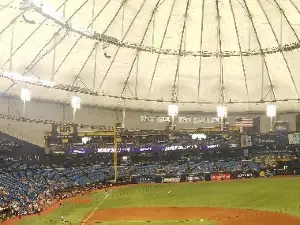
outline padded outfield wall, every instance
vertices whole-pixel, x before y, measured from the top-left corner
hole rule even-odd
[[[32,101],[26,105],[26,117],[52,120],[57,121],[72,121],[72,109],[69,104],[60,104],[52,102]],[[1,128],[13,135],[38,144],[42,146],[44,142],[43,137],[43,133],[46,131],[51,131],[51,125],[27,123],[0,119],[0,124]],[[118,120],[122,121],[122,111],[115,109],[109,109],[87,106],[83,106],[76,114],[76,123],[91,124],[99,124],[107,126],[113,126]],[[126,110],[126,120],[125,127],[133,129],[163,129],[166,125],[163,123],[147,123],[141,122],[141,116],[166,116],[167,112],[160,112],[138,111]],[[23,104],[18,98],[0,97],[0,113],[7,114],[14,116],[22,116]],[[235,118],[239,116],[260,117],[261,132],[267,132],[270,127],[270,120],[265,115],[265,113],[244,114],[240,113],[238,114],[229,114],[228,120],[231,125],[235,125]],[[296,129],[296,113],[289,112],[291,113],[278,113],[277,120],[285,121],[289,121],[289,127],[292,131]],[[211,118],[217,116],[213,113],[180,112],[180,116],[187,117],[200,117]],[[176,123],[178,128],[191,128],[216,126],[216,124],[209,124],[205,123],[197,124]]]

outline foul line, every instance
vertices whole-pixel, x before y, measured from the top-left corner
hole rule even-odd
[[[105,196],[104,198],[95,208],[83,222],[82,225],[85,225],[86,223],[91,217],[98,209],[102,204],[106,198],[108,198],[112,191],[109,191]]]

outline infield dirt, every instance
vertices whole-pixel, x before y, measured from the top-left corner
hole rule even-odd
[[[211,220],[216,221],[220,225],[281,225],[285,224],[292,225],[300,225],[300,218],[295,217],[280,213],[274,213],[261,211],[240,209],[217,208],[197,207],[152,207],[150,208],[119,208],[100,210],[96,211],[89,219],[86,223],[90,225],[96,222],[119,221],[137,221],[158,220],[183,220],[196,219]]]

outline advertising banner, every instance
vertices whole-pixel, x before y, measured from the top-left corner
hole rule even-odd
[[[252,145],[255,146],[262,146],[271,145],[284,146],[288,144],[288,138],[286,134],[284,133],[271,133],[267,134],[262,134],[252,135]]]
[[[171,122],[171,118],[169,117],[157,117],[157,123],[167,123]]]
[[[195,124],[218,124],[219,122],[219,118],[215,117],[178,117],[178,123]],[[171,122],[171,118],[170,117],[166,117],[158,116],[159,117],[153,116],[141,116],[140,118],[141,122],[146,123],[167,123]]]
[[[118,184],[124,185],[125,184],[130,184],[131,182],[129,181],[131,181],[130,177],[124,176],[120,177],[118,177]]]
[[[192,123],[192,121],[193,121],[191,117],[178,117],[178,122],[181,123]]]
[[[138,182],[139,183],[154,183],[154,178],[150,177],[139,177]]]
[[[289,130],[289,125],[287,121],[276,121],[274,127],[275,127],[275,131],[285,132]]]
[[[225,149],[234,148],[238,147],[238,145],[233,143],[222,143],[222,144],[198,145],[181,145],[165,146],[163,145],[159,146],[154,146],[146,145],[139,147],[121,147],[123,146],[118,147],[118,152],[133,152],[137,153],[142,152],[158,152],[165,151],[186,150],[192,150],[198,149],[203,151],[213,149]],[[83,146],[74,146],[68,150],[70,151],[65,152],[69,154],[90,153],[112,153],[116,150],[112,147],[98,148],[90,148]]]
[[[191,182],[204,181],[205,179],[203,175],[199,174],[191,174],[187,176],[186,179],[187,182]]]
[[[76,125],[64,124],[52,124],[52,136],[57,137],[72,137],[77,135],[77,127]]]
[[[250,135],[241,135],[241,147],[247,147],[252,146],[252,139]]]
[[[288,134],[288,138],[289,144],[297,144],[295,145],[300,144],[300,133],[294,133],[292,134]]]
[[[141,183],[155,183],[155,178],[152,176],[131,176],[131,182],[136,184]]]
[[[196,124],[218,124],[219,122],[219,118],[217,117],[210,118],[200,117],[194,117],[193,119],[193,123]]]
[[[254,178],[255,176],[256,175],[252,172],[238,172],[237,171],[236,176],[237,179],[248,178]]]
[[[151,116],[141,116],[141,122],[146,123],[154,123],[155,121],[155,117]]]
[[[211,179],[212,181],[219,180],[227,180],[231,179],[231,174],[227,173],[212,173],[211,175]]]
[[[180,182],[180,178],[178,177],[164,177],[163,179],[162,177],[162,182],[165,183],[179,183]]]

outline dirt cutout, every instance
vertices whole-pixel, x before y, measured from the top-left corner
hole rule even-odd
[[[100,210],[96,211],[89,219],[86,223],[90,225],[96,222],[119,221],[129,221],[174,220],[192,220],[199,219],[216,221],[220,225],[281,225],[285,224],[292,225],[300,225],[300,218],[280,213],[274,213],[254,210],[223,208],[194,207],[152,207],[150,208],[119,208]]]

